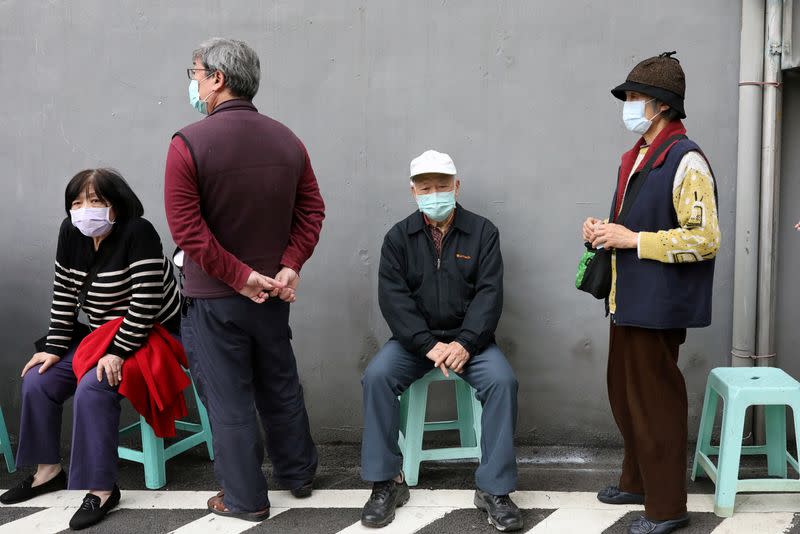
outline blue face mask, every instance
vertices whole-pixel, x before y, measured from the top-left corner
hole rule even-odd
[[[454,191],[433,193],[422,195],[416,195],[416,201],[420,211],[429,218],[434,221],[439,222],[446,220],[450,215],[454,209],[456,204],[455,195],[455,189]]]
[[[200,99],[199,88],[199,81],[194,79],[190,81],[188,91],[190,104],[200,113],[206,115],[208,114],[207,100],[213,92],[208,95],[205,99]],[[204,79],[204,80],[209,78],[213,73]]]
[[[623,105],[623,121],[627,129],[632,132],[643,136],[648,131],[652,124],[652,119],[646,119],[646,104],[656,99],[652,99],[648,101],[637,100],[631,101],[625,101]],[[654,119],[660,112],[653,117]]]

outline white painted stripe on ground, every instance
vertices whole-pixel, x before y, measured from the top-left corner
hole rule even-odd
[[[555,533],[578,532],[589,534],[600,534],[626,514],[627,510],[580,510],[563,508],[557,510],[527,532],[534,534],[550,534]]]
[[[52,508],[40,511],[14,521],[0,525],[0,534],[6,534],[34,533],[41,534],[53,534],[68,529],[70,520],[78,508],[76,507],[62,507],[58,508]]]
[[[737,534],[741,533],[754,534],[775,534],[786,532],[792,524],[794,514],[790,513],[737,513],[732,517],[726,519],[715,528],[711,534]]]
[[[433,507],[429,508],[415,507],[406,505],[396,510],[396,515],[394,521],[385,527],[380,529],[380,534],[406,534],[413,533],[432,522],[442,517],[447,513],[453,510],[453,508],[441,507]],[[337,534],[375,534],[375,529],[364,527],[360,521],[338,532]]]
[[[569,492],[519,491],[510,495],[520,508],[613,510],[628,511],[642,510],[641,505],[616,506],[599,503],[594,492]],[[169,491],[123,490],[119,507],[127,509],[205,509],[207,500],[214,495],[216,491]],[[361,508],[369,498],[370,490],[315,490],[311,497],[301,500],[296,499],[287,491],[269,491],[269,497],[273,508]],[[735,513],[764,512],[800,513],[800,495],[793,493],[778,494],[772,493],[742,494],[736,497]],[[408,507],[437,508],[472,508],[474,490],[434,490],[412,489]],[[56,508],[79,507],[86,491],[60,491],[37,497],[22,503],[0,506]],[[690,512],[713,512],[713,494],[693,494],[688,497],[687,505]]]
[[[233,518],[220,516],[212,513],[210,513],[205,516],[186,524],[179,528],[170,532],[170,534],[194,534],[198,533],[221,534],[238,534],[254,527],[258,523]],[[288,510],[288,508],[271,508],[270,513],[270,518],[266,520],[267,522],[273,518]]]

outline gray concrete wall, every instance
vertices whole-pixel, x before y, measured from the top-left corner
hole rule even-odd
[[[0,237],[2,276],[0,280],[0,398],[13,434],[17,426],[19,370],[31,353],[31,341],[46,330],[57,228],[62,217],[62,191],[67,179],[82,168],[109,164],[121,170],[142,198],[167,247],[172,247],[162,209],[163,166],[170,134],[200,117],[188,106],[186,75],[193,47],[206,37],[220,35],[246,39],[262,56],[263,82],[255,102],[261,111],[287,123],[307,144],[329,210],[318,251],[304,270],[300,296],[292,315],[296,350],[315,434],[321,440],[359,440],[361,419],[359,373],[389,334],[377,306],[377,269],[383,233],[412,210],[406,175],[408,160],[430,146],[451,153],[461,173],[464,205],[491,218],[500,229],[506,265],[506,305],[497,336],[520,378],[519,439],[524,442],[594,444],[619,442],[606,400],[605,373],[607,326],[602,304],[574,289],[574,272],[582,247],[578,230],[586,215],[606,215],[619,156],[636,140],[620,123],[621,106],[608,92],[638,60],[665,50],[678,50],[688,79],[688,130],[710,157],[719,181],[721,219],[725,240],[717,265],[713,327],[690,333],[681,361],[689,387],[693,430],[708,369],[729,361],[740,3],[727,0],[657,2],[653,0],[579,1],[295,1],[31,1],[0,1],[0,150],[5,198]]]

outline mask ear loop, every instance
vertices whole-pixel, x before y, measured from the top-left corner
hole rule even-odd
[[[663,113],[663,110],[660,110],[652,117],[648,119],[645,115],[645,119],[652,122],[658,116]],[[651,99],[645,102],[645,114],[646,112],[646,105],[653,101],[658,100],[655,98],[651,98]]]
[[[217,91],[216,90],[212,90],[207,96],[206,98],[202,99],[202,103],[203,102],[207,104],[208,97],[209,99],[212,94]],[[216,73],[216,71],[214,71],[203,79],[203,80],[200,81],[204,81],[208,79]],[[199,95],[199,81],[198,83],[198,97]]]

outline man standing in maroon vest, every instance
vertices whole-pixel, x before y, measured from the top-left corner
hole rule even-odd
[[[207,502],[211,512],[260,522],[270,515],[266,480],[261,468],[265,451],[258,424],[259,417],[268,436],[267,447],[275,479],[297,497],[310,496],[317,463],[317,451],[311,437],[306,409],[290,340],[289,305],[295,300],[300,270],[317,245],[324,215],[324,205],[307,151],[301,141],[284,125],[258,112],[252,101],[259,87],[260,63],[256,52],[242,41],[215,38],[204,43],[193,54],[193,68],[188,69],[190,104],[207,117],[178,131],[173,137],[168,151],[165,179],[165,201],[168,223],[175,243],[184,251],[184,306],[181,331],[194,380],[209,413],[214,440],[215,474],[223,490]]]

